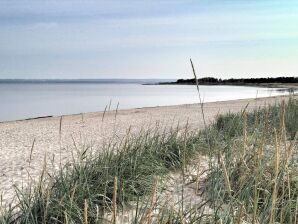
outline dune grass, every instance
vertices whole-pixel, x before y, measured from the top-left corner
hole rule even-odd
[[[244,109],[241,113],[220,115],[213,124],[200,131],[191,131],[186,128],[182,129],[177,128],[167,132],[159,130],[142,133],[137,137],[126,136],[121,144],[109,144],[98,153],[89,153],[88,149],[83,150],[73,163],[64,165],[56,175],[50,176],[45,168],[38,184],[27,189],[17,189],[18,199],[13,206],[4,208],[0,219],[2,223],[121,223],[119,216],[128,210],[132,218],[129,223],[241,223],[245,221],[249,223],[296,223],[298,206],[297,158],[298,102],[295,98],[289,101],[248,112]],[[165,199],[159,198],[164,190],[165,183],[170,173],[180,172],[184,175],[188,166],[194,163],[193,159],[200,155],[207,156],[209,167],[205,172],[207,176],[201,180],[202,201],[198,204],[185,208],[183,198],[175,209],[167,204]],[[205,211],[201,212],[203,207],[209,207]]]
[[[169,134],[152,133],[148,131],[135,138],[127,136],[121,144],[108,145],[98,154],[88,154],[87,150],[83,151],[73,164],[68,164],[63,167],[56,176],[52,177],[46,175],[48,171],[44,170],[37,187],[32,188],[28,191],[17,190],[17,194],[19,199],[15,206],[9,210],[7,210],[5,215],[1,217],[3,223],[66,223],[84,223],[84,216],[88,216],[88,223],[102,223],[104,212],[111,212],[113,206],[113,196],[115,193],[115,178],[117,178],[117,197],[114,201],[121,209],[129,205],[129,202],[136,201],[143,196],[150,195],[154,179],[158,177],[162,180],[162,177],[170,172],[171,170],[180,169],[183,163],[190,159],[195,152],[196,136],[187,132],[187,136],[180,134],[178,129],[173,129]]]
[[[218,156],[218,162],[213,164],[210,171],[206,188],[208,192],[208,197],[212,200],[214,211],[214,222],[234,223],[242,219],[250,223],[296,223],[297,217],[297,134],[298,127],[297,120],[298,105],[297,100],[291,99],[287,102],[279,105],[271,106],[248,113],[244,112],[236,114],[221,115],[211,127],[212,137],[212,141],[217,143],[213,147],[214,151],[213,154]]]

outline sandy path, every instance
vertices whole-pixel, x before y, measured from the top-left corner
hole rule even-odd
[[[73,138],[80,147],[84,145],[91,146],[99,151],[104,140],[122,138],[130,126],[133,133],[138,133],[143,128],[154,127],[156,123],[168,127],[179,124],[183,126],[188,119],[191,128],[203,128],[204,126],[199,104],[192,104],[190,105],[169,106],[124,110],[119,110],[115,120],[115,111],[111,111],[106,113],[102,122],[103,112],[91,113],[87,113],[83,115],[75,115],[63,116],[62,123],[61,146],[62,150],[60,150],[59,131],[60,117],[47,118],[32,120],[17,121],[0,123],[0,190],[3,194],[4,201],[10,201],[14,194],[13,184],[20,185],[27,183],[28,171],[34,180],[39,175],[43,166],[45,153],[49,161],[51,158],[56,169],[60,161],[60,154],[64,164],[70,158],[73,150]],[[255,99],[208,103],[204,105],[205,117],[208,124],[215,118],[218,113],[235,112],[240,111],[249,103],[248,109],[279,101],[285,97],[273,97],[269,98]],[[32,156],[31,165],[29,161],[31,147],[35,138],[35,143]]]

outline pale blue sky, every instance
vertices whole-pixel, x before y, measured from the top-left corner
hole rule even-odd
[[[13,1],[1,0],[0,5],[0,78],[187,78],[192,77],[189,62],[190,56],[195,63],[200,76],[231,77],[290,76],[298,75],[298,0],[199,0],[195,1],[187,0],[141,0],[135,1],[129,0],[61,1],[39,1],[35,0]]]

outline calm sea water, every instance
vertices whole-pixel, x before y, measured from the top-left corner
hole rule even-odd
[[[56,115],[75,114],[84,112],[103,111],[107,105],[111,104],[110,110],[115,109],[119,101],[119,109],[135,108],[156,106],[186,104],[198,102],[198,96],[195,86],[185,85],[142,85],[139,83],[125,83],[98,83],[94,84],[86,83],[17,83],[0,83],[0,100],[1,104],[0,115],[0,121],[5,121],[23,119],[37,117],[41,116]],[[209,102],[240,99],[280,95],[285,93],[273,89],[250,87],[226,86],[200,86],[201,94],[205,102]]]

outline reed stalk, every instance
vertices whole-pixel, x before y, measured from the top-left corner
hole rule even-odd
[[[85,114],[81,113],[81,122],[84,123],[84,115]]]
[[[111,107],[112,101],[112,99],[110,99],[108,109],[109,112]]]
[[[219,156],[219,160],[223,171],[225,184],[227,192],[228,192],[231,197],[232,195],[232,191],[229,178],[225,163],[222,155],[221,154],[220,152]]]
[[[155,178],[154,183],[152,189],[150,200],[150,203],[148,208],[145,214],[142,218],[140,222],[140,224],[144,224],[149,220],[155,205],[156,201],[157,187],[157,182],[158,184],[157,178]]]
[[[274,222],[275,218],[275,213],[276,207],[275,209],[277,197],[278,176],[279,172],[279,168],[280,154],[279,149],[280,151],[279,145],[280,147],[278,137],[276,130],[274,130],[275,136],[275,166],[274,183],[273,191],[272,195],[271,210],[269,224],[271,224]]]
[[[66,224],[68,224],[69,223],[68,216],[66,211],[64,211],[65,223]]]
[[[34,148],[36,139],[34,138],[32,143],[30,152],[29,161],[29,168],[32,160],[32,157]]]
[[[114,180],[113,194],[112,203],[112,222],[113,224],[117,224],[117,188],[118,184],[117,182],[117,178],[115,175]]]
[[[199,190],[200,178],[200,156],[198,159],[197,169],[196,182],[195,194],[197,195]]]
[[[116,120],[119,107],[119,103],[118,101],[117,106],[115,112],[115,120]]]
[[[295,208],[294,219],[294,223],[297,224],[298,209],[298,192],[296,189],[296,199]],[[297,190],[298,188],[298,181],[296,184]]]
[[[107,108],[107,104],[106,106],[103,113],[102,118],[102,123],[104,121],[105,115]]]
[[[84,201],[84,224],[88,224],[89,223],[88,220],[88,203],[86,198]]]
[[[246,155],[247,141],[247,116],[245,111],[244,110],[243,117],[243,140],[242,153],[241,158],[242,156],[242,161],[244,164],[245,160],[244,160]]]
[[[205,117],[204,108],[203,100],[202,100],[200,91],[199,84],[195,69],[191,58],[190,61],[192,69],[196,84],[199,100],[201,111],[203,119],[205,129],[207,130],[207,125]],[[207,131],[204,133],[206,133],[206,137],[209,148],[210,146],[211,148],[210,143],[209,136]]]
[[[62,168],[62,126],[63,116],[60,117],[59,126],[59,166],[61,170]]]

